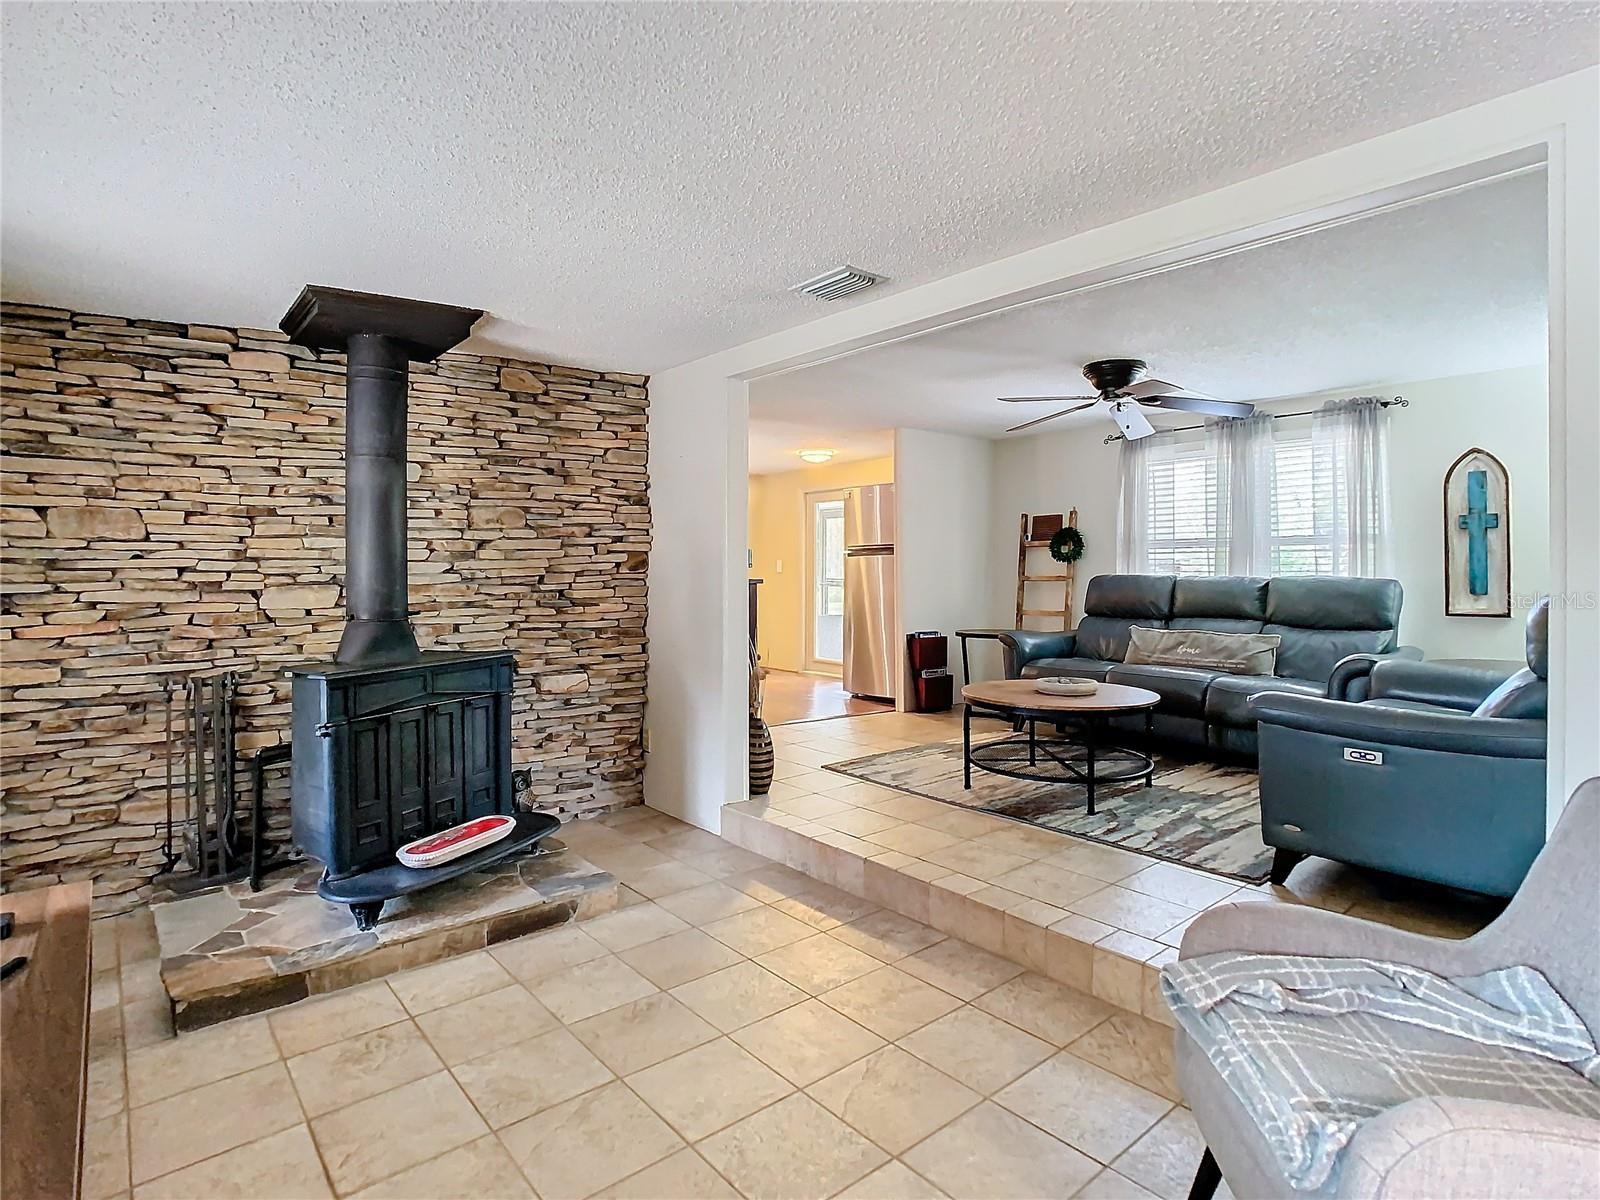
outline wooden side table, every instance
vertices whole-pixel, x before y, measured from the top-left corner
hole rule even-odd
[[[968,649],[968,640],[984,640],[999,641],[1002,634],[1015,632],[1011,629],[985,628],[956,629],[955,636],[959,640],[962,669],[962,685],[971,683]]]
[[[7,961],[25,956],[27,962],[0,982],[0,1104],[6,1124],[0,1146],[0,1194],[20,1200],[74,1200],[80,1193],[86,1095],[91,969],[91,883],[80,882],[0,895],[0,911],[13,915],[12,934],[0,942],[0,957]]]

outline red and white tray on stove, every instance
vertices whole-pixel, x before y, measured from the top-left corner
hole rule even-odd
[[[416,868],[433,867],[473,852],[508,836],[516,826],[515,818],[505,815],[495,815],[475,819],[407,844],[396,852],[397,861],[406,866]]]

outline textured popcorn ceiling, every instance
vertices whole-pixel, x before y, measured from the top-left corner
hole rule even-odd
[[[1081,364],[1105,357],[1144,357],[1153,376],[1224,398],[1254,401],[1543,363],[1547,356],[1547,258],[1545,173],[1541,169],[1304,236],[1131,282],[1020,308],[752,384],[752,470],[778,470],[785,450],[824,435],[840,449],[878,445],[883,427],[903,426],[996,436],[1009,426],[1054,410],[1050,405],[1001,405],[1000,395],[1087,395]],[[1102,410],[1089,410],[1044,425],[1038,433],[1111,422]],[[1192,415],[1157,414],[1154,424],[1193,423]]]
[[[10,297],[165,319],[271,325],[307,280],[488,308],[487,350],[650,372],[837,309],[788,292],[788,286],[843,260],[886,275],[902,288],[1586,66],[1599,56],[1594,4],[1416,3],[1066,4],[6,4],[3,153],[5,290]]]

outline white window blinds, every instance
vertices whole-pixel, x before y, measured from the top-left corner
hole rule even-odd
[[[1227,572],[1226,544],[1220,517],[1216,454],[1203,442],[1168,442],[1150,447],[1145,483],[1146,543],[1146,572],[1191,575],[1212,575]]]
[[[1297,430],[1279,429],[1274,431],[1270,512],[1270,575],[1330,575],[1339,573],[1329,509],[1334,493],[1325,489],[1319,493],[1318,480],[1328,481],[1334,477],[1335,465],[1326,450],[1315,447],[1309,427]]]
[[[1259,419],[1209,425],[1203,437],[1157,436],[1124,446],[1119,570],[1195,575],[1372,575],[1385,573],[1387,467],[1383,410],[1375,400],[1327,404],[1314,422]]]

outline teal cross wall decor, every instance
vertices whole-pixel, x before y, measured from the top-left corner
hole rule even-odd
[[[1489,554],[1488,531],[1499,527],[1500,514],[1488,512],[1488,497],[1487,474],[1486,470],[1470,470],[1467,479],[1467,511],[1458,517],[1458,527],[1468,532],[1468,582],[1470,594],[1477,596],[1487,595],[1489,588]]]

